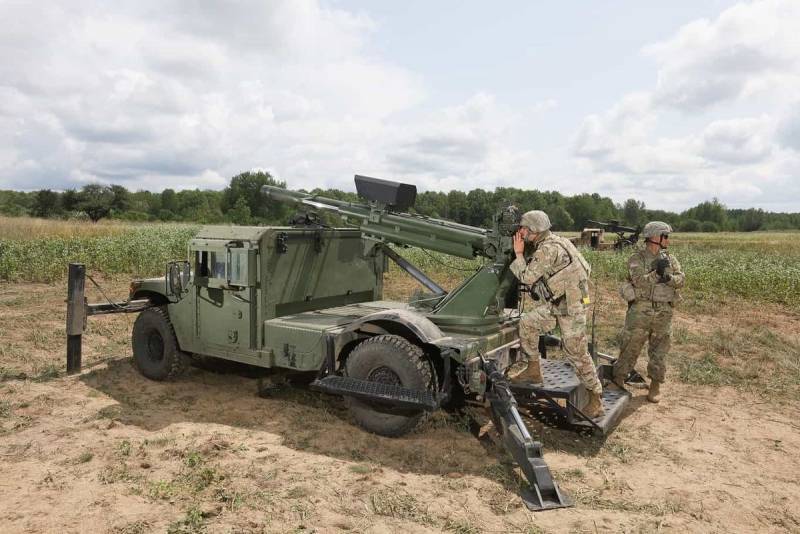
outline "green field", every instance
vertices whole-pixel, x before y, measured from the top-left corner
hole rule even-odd
[[[88,226],[84,223],[62,222],[58,225],[46,226],[43,231],[35,225],[22,222],[15,226],[5,224],[0,231],[0,280],[35,282],[54,282],[66,278],[68,265],[71,261],[85,263],[89,272],[102,272],[106,274],[129,274],[133,276],[151,276],[163,273],[167,260],[185,258],[188,241],[196,232],[197,226],[171,224],[131,226],[123,225]],[[25,236],[20,226],[31,231]],[[4,218],[4,223],[15,219]]]
[[[184,258],[188,240],[196,232],[197,226],[171,224],[151,225],[93,225],[85,223],[59,222],[37,223],[33,220],[4,218],[0,233],[0,280],[39,282],[53,282],[65,278],[68,262],[84,262],[90,272],[147,276],[162,274],[166,260]],[[750,300],[782,304],[794,309],[800,308],[800,232],[755,232],[751,233],[675,233],[672,249],[682,264],[687,275],[686,297],[695,300],[706,300],[715,296],[733,295]],[[466,260],[415,249],[400,249],[401,254],[447,286],[462,278],[480,264],[480,260]],[[588,250],[584,252],[594,269],[593,276],[607,282],[621,280],[625,273],[625,255],[613,252],[599,252]]]
[[[757,232],[756,233],[676,234],[671,249],[679,260],[687,276],[686,298],[697,300],[707,300],[715,296],[734,295],[750,300],[781,304],[800,310],[800,232]],[[465,260],[407,248],[400,253],[424,270],[445,279],[463,278],[465,269],[475,268],[480,262],[476,260]],[[621,281],[625,277],[627,253],[603,251],[584,250],[585,256],[593,268],[593,277],[609,282]]]

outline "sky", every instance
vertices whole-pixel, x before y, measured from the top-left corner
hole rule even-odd
[[[631,0],[538,2],[300,0],[246,1],[28,2],[0,0],[0,189],[29,190],[79,188],[89,183],[119,184],[131,190],[222,189],[239,172],[264,169],[291,188],[334,187],[352,192],[354,173],[413,183],[422,191],[505,187],[607,195],[619,203],[634,197],[650,208],[679,211],[715,197],[730,208],[758,207],[771,211],[800,211],[800,4],[797,0],[640,2]]]

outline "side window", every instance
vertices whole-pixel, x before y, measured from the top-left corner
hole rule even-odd
[[[195,272],[198,277],[202,277],[206,278],[209,277],[209,272],[208,251],[196,251],[196,259]]]
[[[256,274],[257,268],[254,264],[255,249],[245,248],[239,243],[233,243],[239,246],[229,246],[217,248],[210,250],[196,250],[194,272],[197,277],[203,280],[202,284],[210,287],[235,289],[236,288],[248,287],[254,284],[252,277]]]
[[[230,264],[229,269],[229,282],[231,285],[244,286],[248,286],[248,251],[245,249],[229,249],[228,253],[229,253]]]
[[[214,278],[224,280],[226,279],[226,253],[210,251],[197,251],[196,256],[196,260],[195,271],[199,277]]]
[[[209,276],[213,278],[226,279],[226,268],[225,261],[226,259],[224,253],[209,251],[209,264],[210,272]]]

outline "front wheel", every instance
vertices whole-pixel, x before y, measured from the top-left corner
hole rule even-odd
[[[351,377],[418,390],[429,390],[434,388],[431,365],[424,357],[422,349],[399,336],[393,335],[380,335],[368,339],[359,344],[348,357],[346,365],[346,374]],[[407,411],[346,397],[346,401],[350,412],[358,424],[368,431],[384,436],[395,437],[408,433],[413,429],[424,415],[424,411]]]
[[[179,349],[175,332],[164,307],[152,307],[141,312],[134,323],[132,335],[132,345],[134,360],[137,367],[144,376],[151,379],[160,381],[174,379],[185,371],[189,363],[189,357]]]

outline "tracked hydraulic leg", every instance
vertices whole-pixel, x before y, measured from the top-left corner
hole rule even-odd
[[[541,443],[533,440],[518,412],[517,405],[506,379],[492,360],[484,360],[484,369],[492,386],[485,395],[489,401],[495,426],[501,434],[505,446],[522,470],[530,485],[527,491],[523,491],[522,497],[528,508],[535,511],[573,506],[574,502],[566,495],[561,493],[542,456],[542,448]]]

